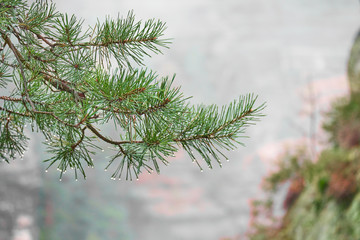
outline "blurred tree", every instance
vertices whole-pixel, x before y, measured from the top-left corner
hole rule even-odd
[[[159,20],[135,21],[133,13],[129,12],[126,18],[106,19],[104,23],[99,22],[92,28],[82,32],[82,20],[57,12],[54,4],[46,1],[37,1],[29,5],[23,0],[0,0],[0,86],[6,94],[0,97],[2,103],[0,107],[0,157],[8,162],[17,154],[22,155],[26,147],[28,138],[24,134],[25,124],[30,124],[33,131],[40,131],[45,137],[48,150],[52,155],[46,162],[51,166],[56,164],[61,176],[69,168],[74,169],[76,180],[80,172],[85,177],[84,164],[93,168],[92,154],[101,149],[98,141],[101,140],[112,147],[113,152],[108,166],[117,160],[118,164],[112,178],[120,178],[123,171],[126,171],[126,179],[131,179],[142,171],[159,171],[159,162],[168,163],[167,158],[172,157],[179,148],[184,149],[195,162],[201,167],[197,159],[203,159],[208,167],[212,168],[213,158],[221,167],[220,149],[232,149],[236,147],[246,128],[260,117],[265,104],[255,107],[256,96],[249,94],[219,109],[216,105],[194,107],[189,105],[179,89],[172,87],[174,78],[159,78],[155,72],[142,68],[144,56],[160,53],[160,47],[167,47],[169,40],[161,38],[165,29],[165,24]],[[116,130],[116,140],[104,134],[98,127],[114,123]]]
[[[360,80],[359,82],[360,76],[360,31],[359,31],[355,39],[351,49],[349,58],[348,63],[348,70],[347,68],[348,74],[348,78],[351,92],[352,96],[360,94]]]
[[[348,61],[348,77],[351,94],[339,99],[328,113],[323,127],[329,133],[331,146],[320,153],[317,159],[312,159],[307,148],[297,152],[293,155],[287,155],[279,161],[278,169],[266,178],[263,185],[268,194],[266,199],[262,201],[257,201],[257,205],[253,204],[254,212],[254,220],[248,233],[247,239],[252,240],[278,240],[327,239],[331,240],[346,239],[360,239],[360,188],[360,90],[360,33],[358,33],[353,44]],[[283,216],[275,217],[274,195],[283,183],[290,183],[283,204],[285,212]]]

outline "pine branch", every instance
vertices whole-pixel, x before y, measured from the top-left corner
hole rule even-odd
[[[173,87],[174,77],[159,78],[155,72],[139,68],[143,63],[144,57],[161,53],[161,48],[166,48],[169,41],[162,38],[166,25],[159,20],[136,21],[132,11],[125,18],[106,19],[104,23],[98,22],[95,27],[82,31],[82,20],[57,12],[54,4],[50,4],[45,1],[38,1],[28,6],[20,0],[4,0],[0,4],[0,52],[4,53],[0,58],[0,86],[6,93],[0,97],[0,157],[8,160],[15,157],[15,153],[22,154],[26,147],[27,139],[23,131],[26,123],[31,123],[33,131],[35,126],[45,136],[50,158],[44,161],[50,166],[57,165],[61,177],[69,168],[74,170],[75,178],[80,174],[85,178],[86,174],[83,165],[94,166],[92,155],[97,154],[99,140],[114,149],[107,168],[118,163],[111,179],[120,178],[125,170],[127,179],[137,178],[142,171],[160,172],[160,162],[168,166],[169,160],[180,148],[187,152],[191,159],[201,167],[201,158],[211,169],[214,160],[221,166],[222,159],[227,159],[222,150],[231,150],[242,144],[239,139],[245,136],[245,130],[262,116],[263,104],[255,108],[256,96],[249,94],[220,109],[216,105],[192,107],[178,87]],[[107,137],[101,129],[111,126],[117,128],[113,135]]]

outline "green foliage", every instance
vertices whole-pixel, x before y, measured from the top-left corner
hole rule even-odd
[[[272,190],[275,195],[274,189],[278,189],[281,184],[291,181],[295,176],[304,178],[305,185],[300,194],[291,192],[291,185],[288,191],[287,197],[291,194],[296,194],[296,200],[288,209],[282,219],[278,219],[268,218],[271,224],[264,225],[260,222],[255,224],[252,228],[257,230],[248,236],[250,240],[264,239],[282,240],[284,239],[299,240],[306,239],[310,240],[319,239],[356,239],[359,237],[358,216],[360,195],[359,191],[360,183],[360,147],[349,150],[338,148],[328,149],[323,151],[316,162],[302,161],[304,157],[303,151],[295,152],[295,155],[287,155],[282,159],[279,170],[267,178],[268,186],[272,186],[272,188],[266,187],[265,190]],[[269,209],[264,203],[273,199],[273,195],[269,195],[267,200],[257,206],[258,211],[262,209]],[[269,213],[264,216],[272,216],[272,208]]]
[[[354,94],[349,98],[343,98],[338,100],[334,105],[330,112],[327,113],[327,119],[323,126],[324,129],[329,133],[330,137],[330,142],[334,144],[337,148],[339,146],[343,148],[352,148],[360,143],[360,109],[359,105],[360,95],[358,94]]]
[[[350,87],[351,95],[359,95],[360,93],[360,73],[359,68],[360,54],[360,32],[358,32],[353,43],[352,47],[350,51],[350,54],[347,66],[347,71],[349,86]]]
[[[344,239],[359,239],[359,224],[360,176],[360,116],[359,95],[353,92],[351,97],[338,100],[328,114],[324,127],[330,135],[330,142],[334,147],[323,150],[315,162],[306,154],[307,148],[300,148],[292,154],[285,155],[279,162],[277,171],[267,177],[264,189],[272,193],[267,197],[271,200],[276,192],[283,183],[291,182],[284,202],[284,206],[288,206],[285,215],[280,219],[266,218],[271,222],[265,225],[257,221],[252,228],[256,230],[248,236],[252,240],[263,239],[286,240],[284,239],[299,240],[329,239],[333,240]],[[304,188],[294,188],[292,183],[299,178],[304,179]],[[263,209],[264,203],[256,208]],[[272,209],[268,215],[272,217]],[[281,224],[277,224],[280,220]]]
[[[276,192],[281,185],[287,181],[303,175],[310,174],[312,171],[313,165],[309,156],[304,147],[299,147],[301,148],[296,149],[295,153],[288,152],[282,157],[281,157],[277,163],[277,167],[276,171],[266,178],[265,181],[264,190],[274,192]]]
[[[264,190],[269,192],[268,200],[273,200],[273,196],[282,184],[290,181],[290,185],[283,206],[287,206],[285,215],[280,219],[273,219],[272,214],[272,209],[268,210],[270,214],[265,215],[269,221],[265,224],[256,221],[252,228],[256,230],[249,235],[249,239],[299,240],[330,239],[334,240],[343,239],[359,239],[358,216],[360,180],[360,154],[359,129],[360,109],[357,95],[353,94],[350,99],[344,98],[339,100],[327,116],[327,120],[323,127],[330,133],[330,141],[334,147],[323,150],[315,162],[308,156],[306,148],[299,148],[292,152],[287,154],[279,160],[277,171],[266,178]],[[296,189],[293,184],[295,179],[304,179],[304,187]],[[267,207],[263,204],[257,206],[258,211]]]
[[[317,185],[317,187],[320,193],[323,194],[324,194],[328,187],[329,183],[329,178],[324,176],[325,177],[322,177],[318,180]]]
[[[117,163],[112,178],[121,178],[123,172],[126,171],[126,179],[131,179],[143,171],[160,171],[159,162],[167,164],[170,157],[181,148],[187,152],[192,160],[200,164],[201,159],[211,168],[214,161],[221,166],[221,158],[226,156],[220,151],[232,149],[241,143],[240,138],[244,137],[246,128],[258,120],[265,105],[255,106],[256,96],[249,94],[221,108],[214,105],[208,106],[191,106],[178,87],[173,87],[174,77],[160,77],[153,71],[142,68],[144,57],[160,53],[162,48],[168,48],[169,40],[162,38],[166,27],[162,21],[151,19],[144,22],[136,21],[133,13],[129,12],[127,16],[114,19],[107,19],[102,23],[98,22],[95,26],[83,31],[82,21],[73,16],[57,12],[54,4],[46,1],[37,1],[29,5],[24,1],[19,0],[15,1],[1,0],[0,5],[0,86],[5,95],[0,97],[0,147],[0,158],[13,158],[15,153],[22,154],[26,144],[26,139],[23,126],[30,124],[33,131],[40,131],[45,137],[48,150],[52,155],[46,162],[51,166],[56,166],[63,173],[70,169],[74,169],[76,179],[79,174],[86,176],[83,165],[94,166],[92,157],[99,149],[99,140],[107,144],[111,155],[109,165]],[[116,131],[110,136],[105,136],[103,129],[115,126]]]
[[[255,221],[248,234],[248,239],[255,240],[261,239],[276,240],[344,240],[360,239],[360,131],[360,73],[359,69],[360,51],[360,34],[358,33],[351,50],[348,65],[348,79],[351,92],[349,96],[337,100],[327,115],[323,127],[329,134],[329,141],[333,146],[322,151],[318,159],[306,158],[306,148],[293,154],[289,154],[281,159],[278,170],[267,178],[264,190],[267,191],[271,190],[268,199],[274,199],[273,193],[285,182],[291,182],[284,203],[290,199],[292,203],[286,210],[285,215],[277,219],[272,218],[273,208],[267,216],[268,223],[264,224],[260,221]],[[294,179],[304,179],[304,187],[299,189],[292,188]],[[256,210],[264,208],[262,203]]]
[[[9,163],[9,160],[16,157],[17,153],[21,158],[27,144],[28,139],[23,133],[23,126],[19,122],[21,123],[21,119],[18,118],[13,120],[11,115],[8,115],[4,120],[0,122],[0,133],[1,131],[0,140],[0,158]]]

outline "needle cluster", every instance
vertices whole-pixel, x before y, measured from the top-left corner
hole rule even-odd
[[[0,158],[8,161],[17,155],[23,155],[28,139],[25,134],[24,127],[29,124],[33,131],[40,131],[45,137],[47,147],[52,156],[45,161],[49,163],[49,167],[55,165],[62,174],[72,168],[77,179],[79,174],[86,177],[84,166],[94,167],[93,155],[102,150],[104,143],[111,149],[109,166],[115,166],[112,178],[120,178],[125,171],[125,179],[137,178],[142,171],[159,172],[159,163],[168,164],[168,160],[180,149],[185,150],[193,161],[201,168],[203,162],[211,168],[214,162],[221,166],[221,160],[227,157],[220,151],[234,149],[239,143],[247,126],[258,120],[265,105],[255,106],[256,96],[249,94],[221,108],[214,105],[208,106],[191,106],[178,87],[173,87],[174,77],[160,77],[153,71],[146,69],[143,65],[144,57],[160,53],[162,48],[168,48],[169,40],[162,38],[166,25],[159,20],[136,21],[133,13],[129,12],[127,16],[114,19],[107,18],[104,23],[98,22],[95,26],[83,31],[83,21],[71,16],[57,12],[54,4],[46,1],[37,1],[29,6],[24,0],[0,0]],[[116,127],[112,134],[104,134],[110,127]]]

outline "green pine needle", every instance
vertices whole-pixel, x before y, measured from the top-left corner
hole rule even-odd
[[[55,4],[44,1],[37,1],[29,5],[24,1],[1,0],[0,7],[0,86],[2,96],[0,96],[0,158],[8,162],[18,155],[22,156],[26,148],[28,139],[24,131],[24,126],[29,123],[33,131],[41,132],[46,139],[45,143],[51,156],[44,161],[60,170],[60,179],[67,170],[73,170],[76,180],[79,174],[86,178],[85,166],[91,167],[95,165],[94,156],[100,151],[99,140],[111,148],[108,153],[110,157],[108,168],[114,168],[112,179],[137,179],[142,172],[160,172],[161,165],[168,165],[171,158],[180,150],[187,152],[189,156],[200,168],[204,164],[211,168],[216,164],[222,167],[222,159],[227,159],[226,152],[241,145],[247,127],[256,123],[263,115],[264,104],[257,106],[257,96],[248,94],[220,108],[216,105],[204,106],[192,106],[179,88],[173,86],[175,75],[171,77],[159,77],[155,71],[144,68],[144,58],[154,54],[158,54],[171,43],[163,37],[166,26],[161,20],[136,21],[133,12],[129,12],[127,16],[114,19],[107,18],[103,23],[98,22],[95,26],[83,31],[83,20],[56,11]],[[105,134],[105,129],[114,128],[111,135]]]

